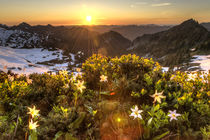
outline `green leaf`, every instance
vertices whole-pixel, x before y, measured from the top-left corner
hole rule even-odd
[[[144,132],[143,136],[145,139],[149,139],[150,137],[150,129],[148,128],[144,128]]]
[[[160,106],[158,103],[154,108],[154,112],[158,110],[159,110]]]
[[[151,75],[146,74],[145,73],[144,78],[148,85],[151,85],[153,82],[151,77],[149,76]]]
[[[170,133],[170,131],[168,131],[164,133],[153,138],[152,140],[159,140],[164,137]]]
[[[0,114],[4,114],[4,112],[5,112],[3,103],[0,102]]]
[[[77,138],[73,137],[71,134],[67,133],[65,135],[65,140],[77,140]]]
[[[56,140],[64,134],[62,131],[58,131],[60,132],[57,132],[54,139],[52,140]]]
[[[150,118],[148,121],[147,125],[149,126],[151,123],[153,119],[154,118]]]
[[[31,134],[29,136],[29,140],[37,140],[37,134],[34,129]]]
[[[86,115],[86,113],[85,112],[81,112],[80,115],[71,125],[72,128],[75,129],[79,128],[81,123],[82,123]]]

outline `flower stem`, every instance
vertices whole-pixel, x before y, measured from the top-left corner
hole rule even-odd
[[[18,125],[19,121],[18,122],[19,118],[19,113],[18,115],[16,125],[14,134],[13,135],[12,140],[14,140],[14,138],[16,135]]]
[[[101,100],[101,86],[100,84],[99,96],[99,100]]]
[[[74,105],[76,108],[77,103],[78,93],[76,91],[75,97],[75,101]]]
[[[177,123],[178,135],[178,140],[179,140],[179,134],[180,136],[179,132],[180,134],[178,123],[177,121],[176,125]]]
[[[142,140],[142,134],[141,129],[140,120],[138,120],[138,124],[140,135],[141,140]]]
[[[25,140],[29,139],[28,138],[28,133],[26,131],[25,136]],[[31,115],[29,115],[28,123],[28,127],[29,126],[31,118]]]

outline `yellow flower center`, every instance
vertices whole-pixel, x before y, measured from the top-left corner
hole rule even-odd
[[[135,111],[134,114],[137,115],[138,115],[138,111]]]
[[[158,98],[160,96],[156,94],[155,97],[156,98]]]
[[[32,117],[34,114],[35,116],[35,113],[33,109],[31,112]]]
[[[173,112],[172,117],[174,117],[175,119],[176,116]]]

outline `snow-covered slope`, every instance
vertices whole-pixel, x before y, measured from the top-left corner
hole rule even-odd
[[[26,32],[19,30],[9,30],[2,28],[0,28],[0,46],[8,46],[16,48],[23,48],[21,47],[33,48],[38,46],[41,47],[40,44],[41,46],[42,39],[37,35],[39,34]]]
[[[178,67],[174,67],[173,71],[174,69],[174,71],[178,70],[194,72],[197,71],[203,71],[207,73],[210,71],[210,55],[194,55],[190,61],[189,63],[183,63],[182,66]],[[163,67],[162,71],[163,69],[163,71],[167,71],[170,69],[167,67]]]
[[[190,69],[194,68],[198,70],[207,71],[207,73],[210,69],[210,55],[197,55],[193,56],[193,59],[191,60],[191,64],[199,64],[197,66],[193,66],[188,69]]]
[[[69,64],[74,64],[74,55],[70,54],[71,57],[64,57],[61,50],[51,51],[41,48],[21,49],[8,47],[4,47],[0,46],[0,69],[3,71],[7,72],[7,70],[12,70],[12,72],[17,73],[22,73],[26,74],[35,73],[41,73],[50,71],[54,71],[67,69],[69,62],[72,62]]]

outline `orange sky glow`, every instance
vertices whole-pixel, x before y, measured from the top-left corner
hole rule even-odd
[[[138,24],[177,24],[185,20],[190,18],[194,18],[200,22],[210,22],[210,7],[209,9],[210,1],[208,0],[191,0],[189,4],[189,0],[123,0],[61,0],[1,0],[0,11],[0,23],[11,25],[18,24],[21,22],[27,22],[33,25],[40,24],[65,25],[115,25]],[[87,16],[91,16],[91,21],[87,21],[86,18]]]

